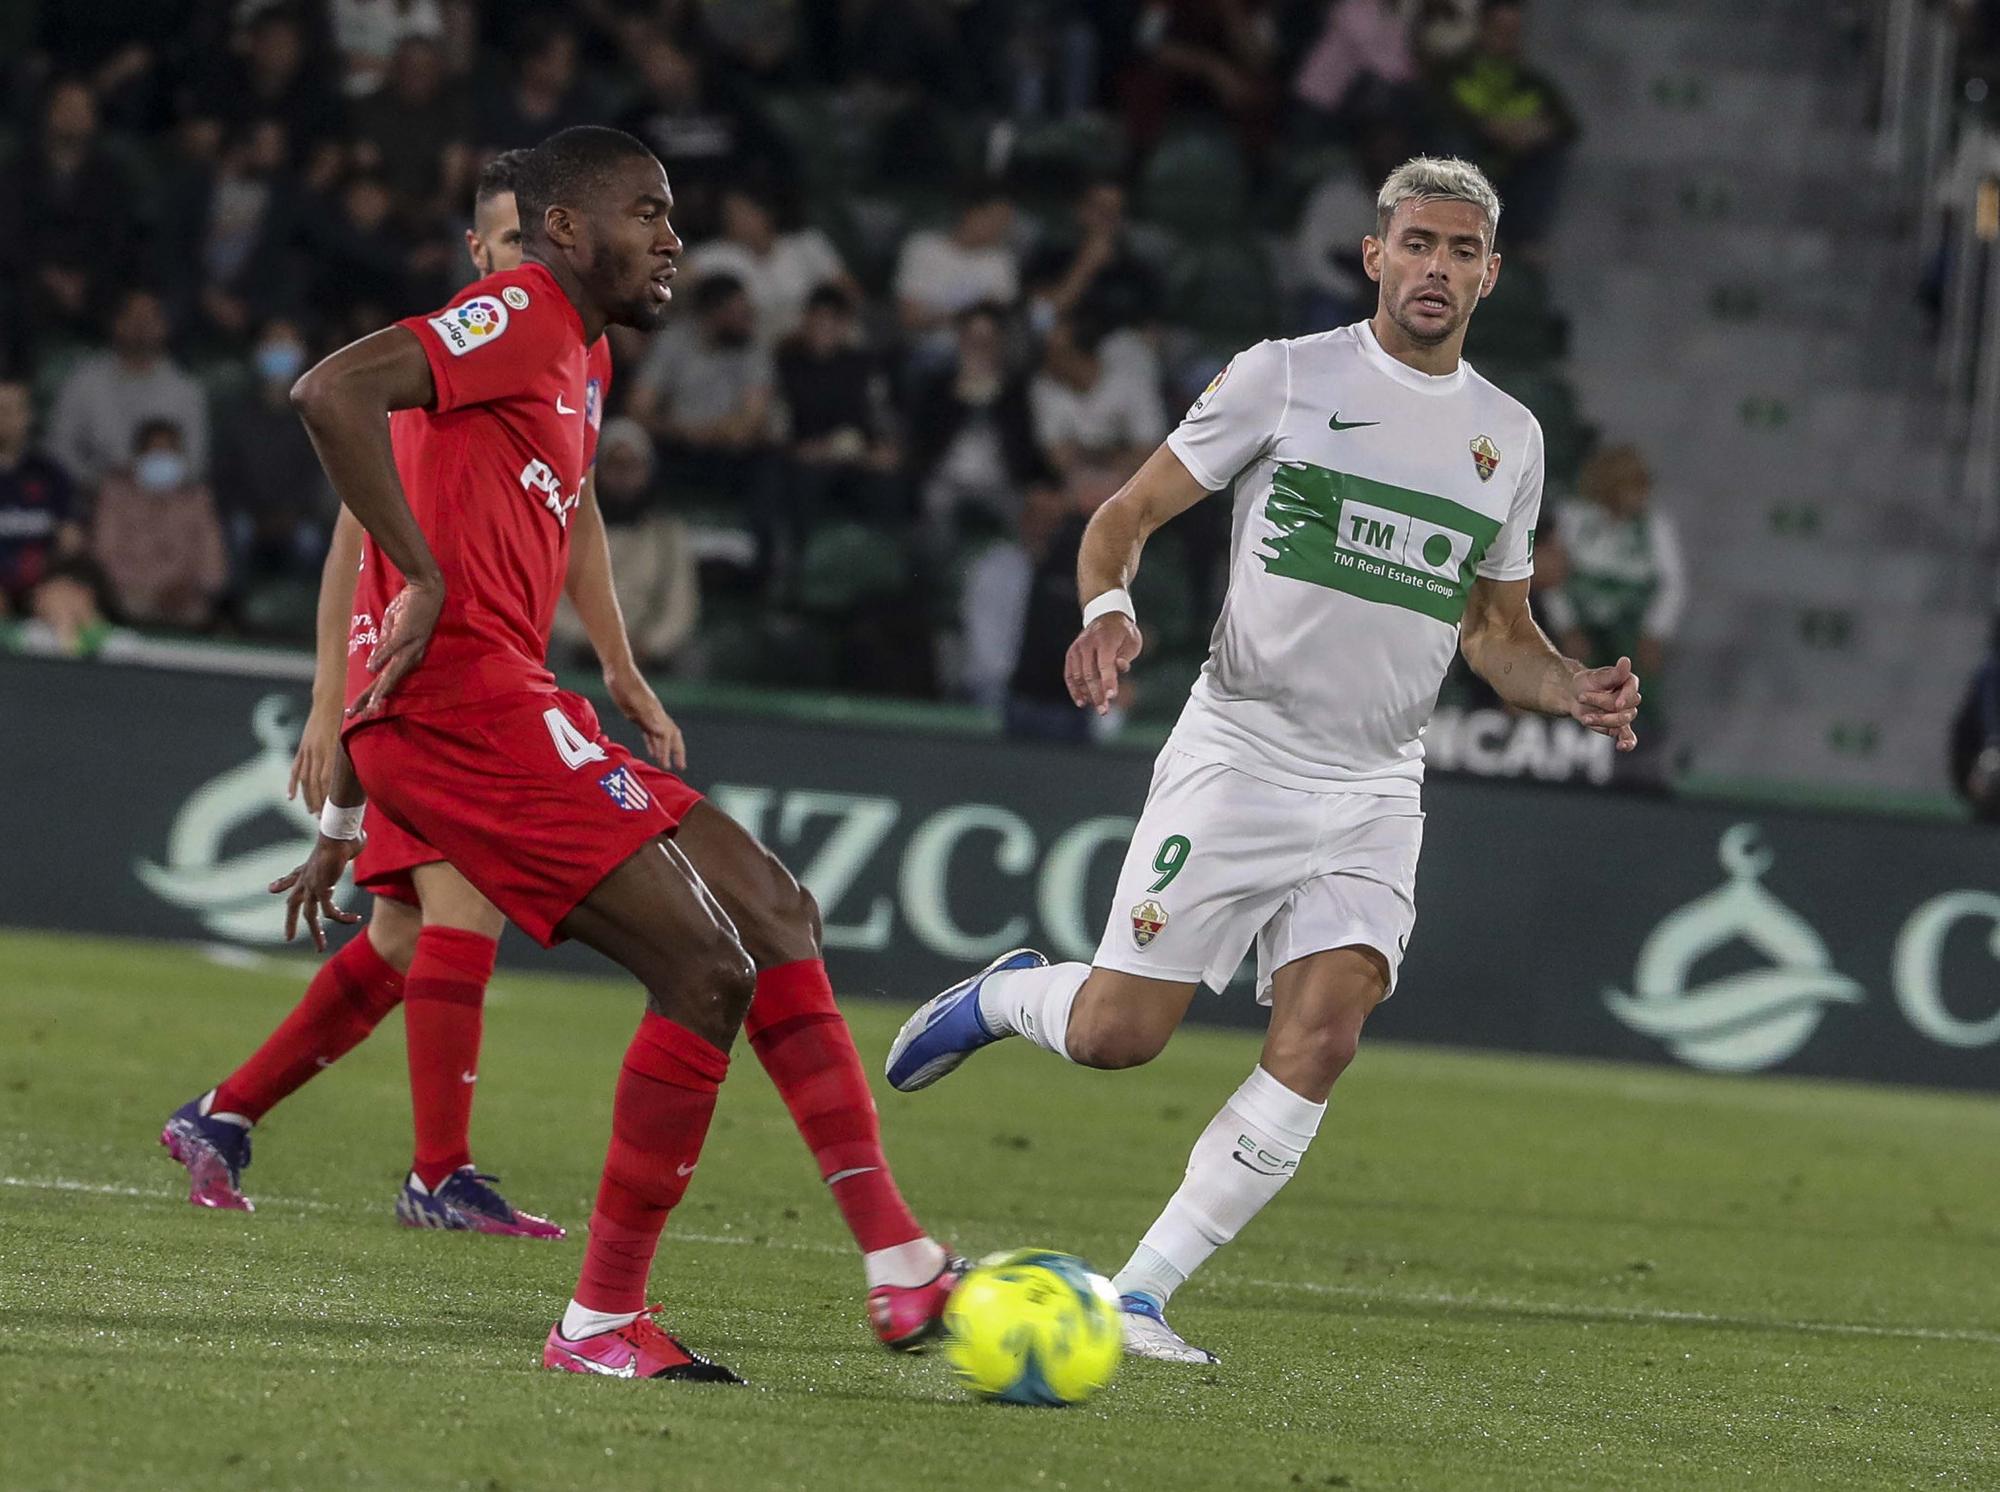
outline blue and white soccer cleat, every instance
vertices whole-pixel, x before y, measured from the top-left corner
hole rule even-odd
[[[1213,1364],[1221,1361],[1215,1354],[1185,1341],[1165,1320],[1162,1306],[1149,1295],[1129,1292],[1120,1298],[1124,1331],[1124,1350],[1131,1355],[1164,1361],[1198,1364]]]
[[[904,1024],[891,1047],[885,1068],[886,1079],[899,1091],[913,1092],[928,1086],[952,1071],[971,1053],[1011,1033],[990,1030],[978,1011],[978,996],[983,981],[994,973],[1047,967],[1047,957],[1030,949],[1016,949],[1001,955],[982,970],[923,1004]]]

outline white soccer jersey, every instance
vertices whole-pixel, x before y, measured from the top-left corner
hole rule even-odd
[[[1422,779],[1422,735],[1457,645],[1457,630],[1474,576],[1511,581],[1528,577],[1543,480],[1543,437],[1533,414],[1463,363],[1449,376],[1426,376],[1389,356],[1365,321],[1322,334],[1258,344],[1238,354],[1194,404],[1166,442],[1200,484],[1214,491],[1235,483],[1229,583],[1208,659],[1170,740],[1181,752],[1286,786],[1416,796]]]

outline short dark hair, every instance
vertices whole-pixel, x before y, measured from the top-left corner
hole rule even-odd
[[[605,181],[614,167],[631,159],[655,159],[646,144],[626,132],[602,126],[583,125],[564,129],[522,154],[514,167],[514,188],[523,234],[530,237],[541,234],[546,211],[554,205],[576,205]]]
[[[161,417],[154,417],[141,422],[134,433],[132,448],[135,454],[143,452],[155,437],[169,434],[184,450],[187,443],[186,435],[180,423],[172,419]]]
[[[807,311],[830,309],[849,315],[855,310],[851,297],[841,285],[833,281],[819,283],[809,294],[806,304]]]
[[[516,189],[516,176],[521,163],[528,152],[521,148],[498,153],[482,167],[477,178],[474,199],[475,209],[503,193],[514,193]]]
[[[748,294],[742,281],[730,275],[718,273],[702,277],[693,287],[691,299],[694,312],[699,315],[709,314],[739,296]]]

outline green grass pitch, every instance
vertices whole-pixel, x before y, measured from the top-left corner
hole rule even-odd
[[[309,965],[297,960],[215,961],[181,946],[0,934],[0,1489],[553,1488],[1429,1488],[1996,1487],[2000,1476],[2000,1108],[1992,1099],[1376,1046],[1363,1050],[1298,1181],[1176,1301],[1175,1323],[1224,1357],[1212,1370],[1132,1361],[1088,1407],[1057,1412],[974,1405],[935,1357],[890,1357],[864,1330],[858,1262],[775,1095],[741,1045],[697,1182],[672,1224],[653,1285],[673,1326],[753,1379],[747,1391],[584,1379],[539,1372],[539,1343],[573,1283],[581,1247],[403,1232],[390,1211],[409,1141],[400,1021],[275,1113],[258,1132],[253,1217],[195,1213],[154,1136],[169,1109],[222,1074],[291,1002]],[[1255,1059],[1248,1034],[1189,1030],[1151,1068],[1115,1075],[1072,1070],[1031,1049],[1000,1049],[924,1095],[880,1095],[890,1151],[906,1193],[935,1230],[973,1253],[1028,1243],[1069,1249],[1113,1270],[1175,1184],[1192,1138]],[[581,1230],[604,1147],[613,1074],[639,1005],[629,986],[502,972],[493,989],[474,1140],[511,1195]],[[903,1009],[861,1002],[850,1012],[864,1057],[875,1067]]]

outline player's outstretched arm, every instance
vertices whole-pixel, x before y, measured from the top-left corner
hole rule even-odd
[[[322,571],[317,611],[315,665],[311,707],[292,766],[287,793],[288,799],[303,789],[307,806],[317,814],[328,796],[334,778],[345,683],[345,653],[358,577],[363,530],[344,505],[339,511]]]
[[[1136,474],[1093,515],[1084,535],[1078,562],[1078,593],[1084,608],[1084,626],[1065,658],[1065,680],[1074,703],[1106,715],[1118,692],[1118,679],[1137,657],[1143,644],[1127,588],[1138,572],[1143,545],[1154,531],[1210,493],[1164,442],[1149,456]]]
[[[643,732],[649,753],[663,766],[678,771],[686,767],[686,751],[682,734],[638,668],[616,592],[606,530],[596,498],[594,469],[585,476],[574,516],[565,588],[601,664],[605,684],[619,710]]]
[[[1638,741],[1633,726],[1641,699],[1640,682],[1627,657],[1608,667],[1591,669],[1561,654],[1537,625],[1527,605],[1530,580],[1499,581],[1475,578],[1461,626],[1461,649],[1469,665],[1510,705],[1552,715],[1568,715],[1598,733],[1612,737],[1621,751],[1633,750]]]
[[[443,603],[442,574],[411,511],[397,475],[386,416],[392,411],[429,406],[436,398],[430,364],[414,333],[395,325],[339,349],[305,373],[290,394],[336,494],[405,578],[405,586],[385,611],[378,643],[367,664],[375,677],[349,710],[356,719],[373,714],[396,685],[420,662]]]

